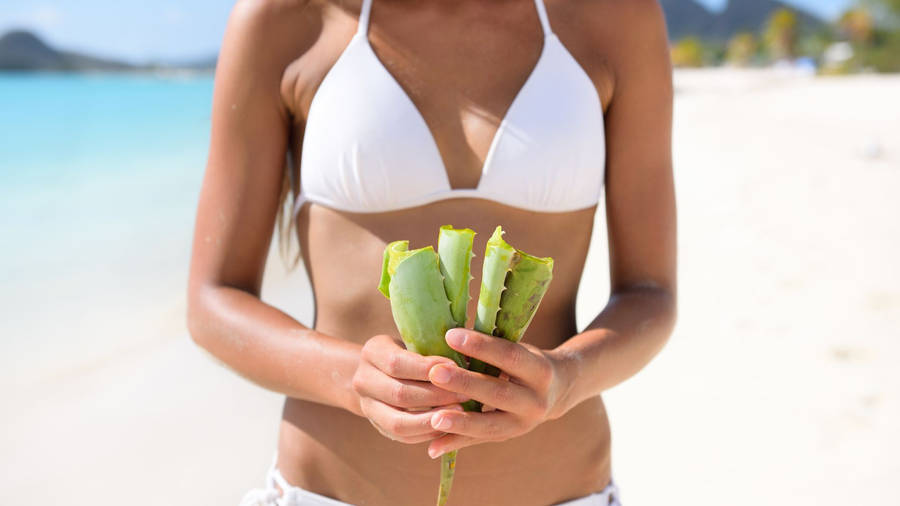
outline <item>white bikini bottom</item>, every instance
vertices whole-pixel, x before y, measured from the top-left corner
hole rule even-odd
[[[347,503],[306,490],[289,484],[276,467],[277,455],[266,477],[265,488],[250,490],[242,500],[239,506],[353,506]],[[555,506],[621,506],[618,488],[611,478],[609,483],[602,491],[568,501],[556,504]]]

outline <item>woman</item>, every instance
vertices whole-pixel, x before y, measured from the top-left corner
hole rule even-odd
[[[484,1],[315,0],[239,0],[230,18],[216,74],[210,154],[198,208],[189,287],[189,328],[196,342],[250,381],[286,395],[276,459],[267,489],[248,494],[246,504],[341,504],[420,505],[434,502],[440,453],[462,448],[450,504],[523,505],[618,503],[611,473],[609,428],[601,393],[635,374],[661,349],[673,327],[675,311],[675,216],[670,147],[672,87],[664,20],[655,0],[526,0]],[[387,302],[376,289],[383,248],[389,240],[409,239],[413,248],[435,243],[438,226],[449,223],[478,230],[474,251],[482,251],[490,231],[499,223],[517,248],[555,259],[554,280],[521,345],[469,331],[450,331],[446,340],[458,351],[501,367],[509,381],[468,372],[440,357],[420,357],[402,348]],[[258,298],[273,226],[292,195],[295,211],[284,220],[297,235],[316,300],[315,326],[308,328]],[[576,332],[575,301],[599,198],[605,188],[610,250],[611,297],[585,331]],[[498,409],[490,412],[464,413],[458,403],[471,397]],[[471,270],[480,284],[481,256],[476,255]]]

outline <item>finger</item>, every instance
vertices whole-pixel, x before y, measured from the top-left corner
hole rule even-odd
[[[415,381],[392,378],[374,367],[368,367],[354,383],[354,387],[358,393],[364,396],[371,397],[394,407],[409,409],[423,408],[430,409],[436,406],[443,406],[462,402],[469,400],[467,396],[438,387],[427,381]]]
[[[518,413],[526,413],[538,407],[539,403],[535,392],[524,386],[515,383],[458,367],[440,364],[432,368],[429,375],[431,382],[443,389],[449,390],[464,395],[500,410]]]
[[[455,434],[447,434],[433,440],[429,446],[427,452],[432,459],[436,458],[451,451],[458,450],[462,448],[476,444],[483,441],[467,436]]]
[[[378,427],[372,420],[368,420],[372,425],[380,434],[386,438],[399,443],[408,444],[417,444],[433,440],[445,434],[440,432],[435,432],[418,436],[413,436],[403,437],[392,435]]]
[[[552,372],[543,358],[531,352],[522,344],[513,342],[467,329],[457,328],[447,331],[445,338],[450,347],[464,354],[495,366],[510,375],[527,384],[540,385]]]
[[[413,413],[400,410],[394,408],[374,399],[366,399],[363,409],[370,422],[384,435],[390,439],[405,443],[417,443],[438,437],[443,433],[431,427],[431,417],[436,410],[432,410]],[[440,408],[447,412],[453,411],[452,409]]]
[[[522,430],[521,423],[518,417],[510,413],[499,411],[485,413],[463,412],[451,410],[440,409],[430,415],[431,427],[438,431],[462,435],[485,440],[496,441],[508,439]]]
[[[488,404],[482,404],[482,407],[481,412],[489,412],[494,411],[497,409],[495,407]],[[503,380],[509,380],[509,375],[504,372],[501,371],[500,376],[499,374],[498,379]]]
[[[384,335],[371,338],[363,349],[363,353],[366,359],[387,375],[396,378],[423,381],[427,381],[430,368],[439,363],[454,364],[449,358],[434,356],[423,356],[403,348],[389,336]]]

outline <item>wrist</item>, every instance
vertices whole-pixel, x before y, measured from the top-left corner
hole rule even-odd
[[[577,392],[577,382],[580,375],[581,362],[579,354],[558,347],[546,353],[552,358],[557,377],[557,393],[556,398],[548,416],[551,419],[556,419],[562,417],[572,408],[580,402],[577,398],[575,392]]]
[[[354,386],[355,374],[356,376],[359,361],[357,359],[357,367],[355,368],[350,376],[350,380],[346,384],[343,408],[357,416],[366,417],[361,406],[361,397]]]
[[[351,388],[350,388],[344,408],[348,411],[353,414],[361,417],[365,417],[361,407],[359,395]]]

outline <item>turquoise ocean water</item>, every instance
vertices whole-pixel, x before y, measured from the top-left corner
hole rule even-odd
[[[170,299],[174,308],[183,297],[196,201],[208,148],[212,86],[212,76],[164,77],[145,75],[0,74],[0,274],[0,347],[6,372],[0,375],[0,384],[43,375],[73,356],[89,358],[92,350],[107,350],[140,339],[136,335],[146,335],[142,318],[154,318]]]

